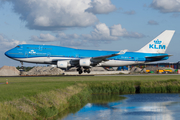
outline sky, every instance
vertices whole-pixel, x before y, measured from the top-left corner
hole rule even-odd
[[[0,67],[5,65],[12,66],[21,66],[20,62],[7,58],[4,54],[6,51],[20,44],[36,44],[57,45],[76,48],[85,49],[110,50],[119,50],[127,49],[130,51],[137,51],[165,30],[174,30],[176,31],[170,43],[166,53],[174,55],[164,62],[175,62],[179,61],[180,27],[179,20],[180,22],[180,0],[0,0]],[[34,66],[37,64],[25,64],[25,66]]]

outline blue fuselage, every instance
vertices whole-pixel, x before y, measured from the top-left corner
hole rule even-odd
[[[26,44],[22,45],[19,45],[12,49],[6,52],[5,55],[9,57],[10,58],[23,62],[37,63],[48,64],[55,64],[60,60],[74,59],[89,58],[114,54],[118,53],[120,51],[114,51],[94,50],[89,50],[77,49],[65,47],[49,45],[37,45]],[[162,60],[167,60],[169,57],[165,55],[167,55],[168,54],[150,53],[130,52],[126,52],[125,54],[119,55],[112,57],[108,58],[109,61],[116,61],[123,62],[122,66],[123,65],[133,64],[141,63],[157,61]],[[107,63],[101,66],[110,66],[112,65]],[[122,65],[118,63],[113,65],[112,66],[116,66],[116,65],[120,66]],[[157,57],[155,56],[165,56],[167,57]]]

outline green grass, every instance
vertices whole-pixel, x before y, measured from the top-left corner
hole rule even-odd
[[[152,81],[150,82],[157,81],[162,81],[170,79],[173,79],[180,80],[180,76],[178,75],[164,75],[162,76],[82,76],[62,77],[8,77],[1,77],[0,79],[0,83],[4,83],[2,84],[0,84],[0,102],[5,101],[10,101],[16,99],[18,99],[24,97],[29,97],[35,95],[39,93],[57,89],[63,89],[69,86],[73,85],[77,83],[97,84],[102,84],[102,82],[105,84],[111,82],[129,82],[127,81],[135,82],[135,84],[141,84],[141,82],[147,82]],[[7,78],[9,83],[7,86],[5,83]],[[116,91],[115,88],[114,91]]]
[[[135,87],[140,87],[140,93],[171,93],[180,92],[180,75],[164,75],[162,76],[80,76],[64,77],[60,76],[54,77],[3,77],[0,78],[0,94],[0,119],[18,120],[31,119],[48,119],[53,117],[60,113],[66,109],[66,110],[71,107],[75,110],[73,111],[76,112],[75,108],[81,109],[79,108],[88,101],[91,94],[106,94],[106,95],[135,93],[136,90]],[[6,79],[8,79],[9,84],[4,84],[6,83]],[[112,100],[117,100],[120,98],[112,98]],[[109,99],[107,96],[107,101],[111,100],[111,96]]]
[[[0,84],[0,102],[5,101],[11,101],[11,100],[20,98],[25,97],[29,97],[35,95],[39,93],[48,91],[58,89],[63,89],[69,86],[74,85],[75,82],[61,81],[55,80],[52,78],[47,78],[45,77],[41,78],[37,77],[29,78],[22,78],[18,77],[20,78],[7,78],[9,83],[7,86],[3,80],[3,78],[0,78],[0,83],[4,83],[5,84]]]
[[[121,82],[109,82],[93,83],[89,83],[89,87],[92,91],[93,94],[126,94],[135,93],[136,89],[135,91],[134,82],[132,81],[123,81]]]

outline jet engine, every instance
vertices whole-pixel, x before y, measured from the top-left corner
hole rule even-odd
[[[69,61],[58,61],[57,63],[57,67],[60,68],[68,68],[70,66],[68,62]]]
[[[91,60],[89,59],[80,59],[79,64],[80,66],[85,67],[90,67],[91,65]]]

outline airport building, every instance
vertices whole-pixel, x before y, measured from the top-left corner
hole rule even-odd
[[[133,67],[137,67],[142,69],[145,68],[152,67],[156,67],[161,68],[159,67],[164,68],[162,67],[166,68],[170,68],[175,69],[175,70],[180,69],[180,60],[179,62],[173,63],[174,62],[160,63],[153,63],[139,64],[132,65],[128,66],[124,66],[118,67],[118,70],[121,71],[131,70]]]

